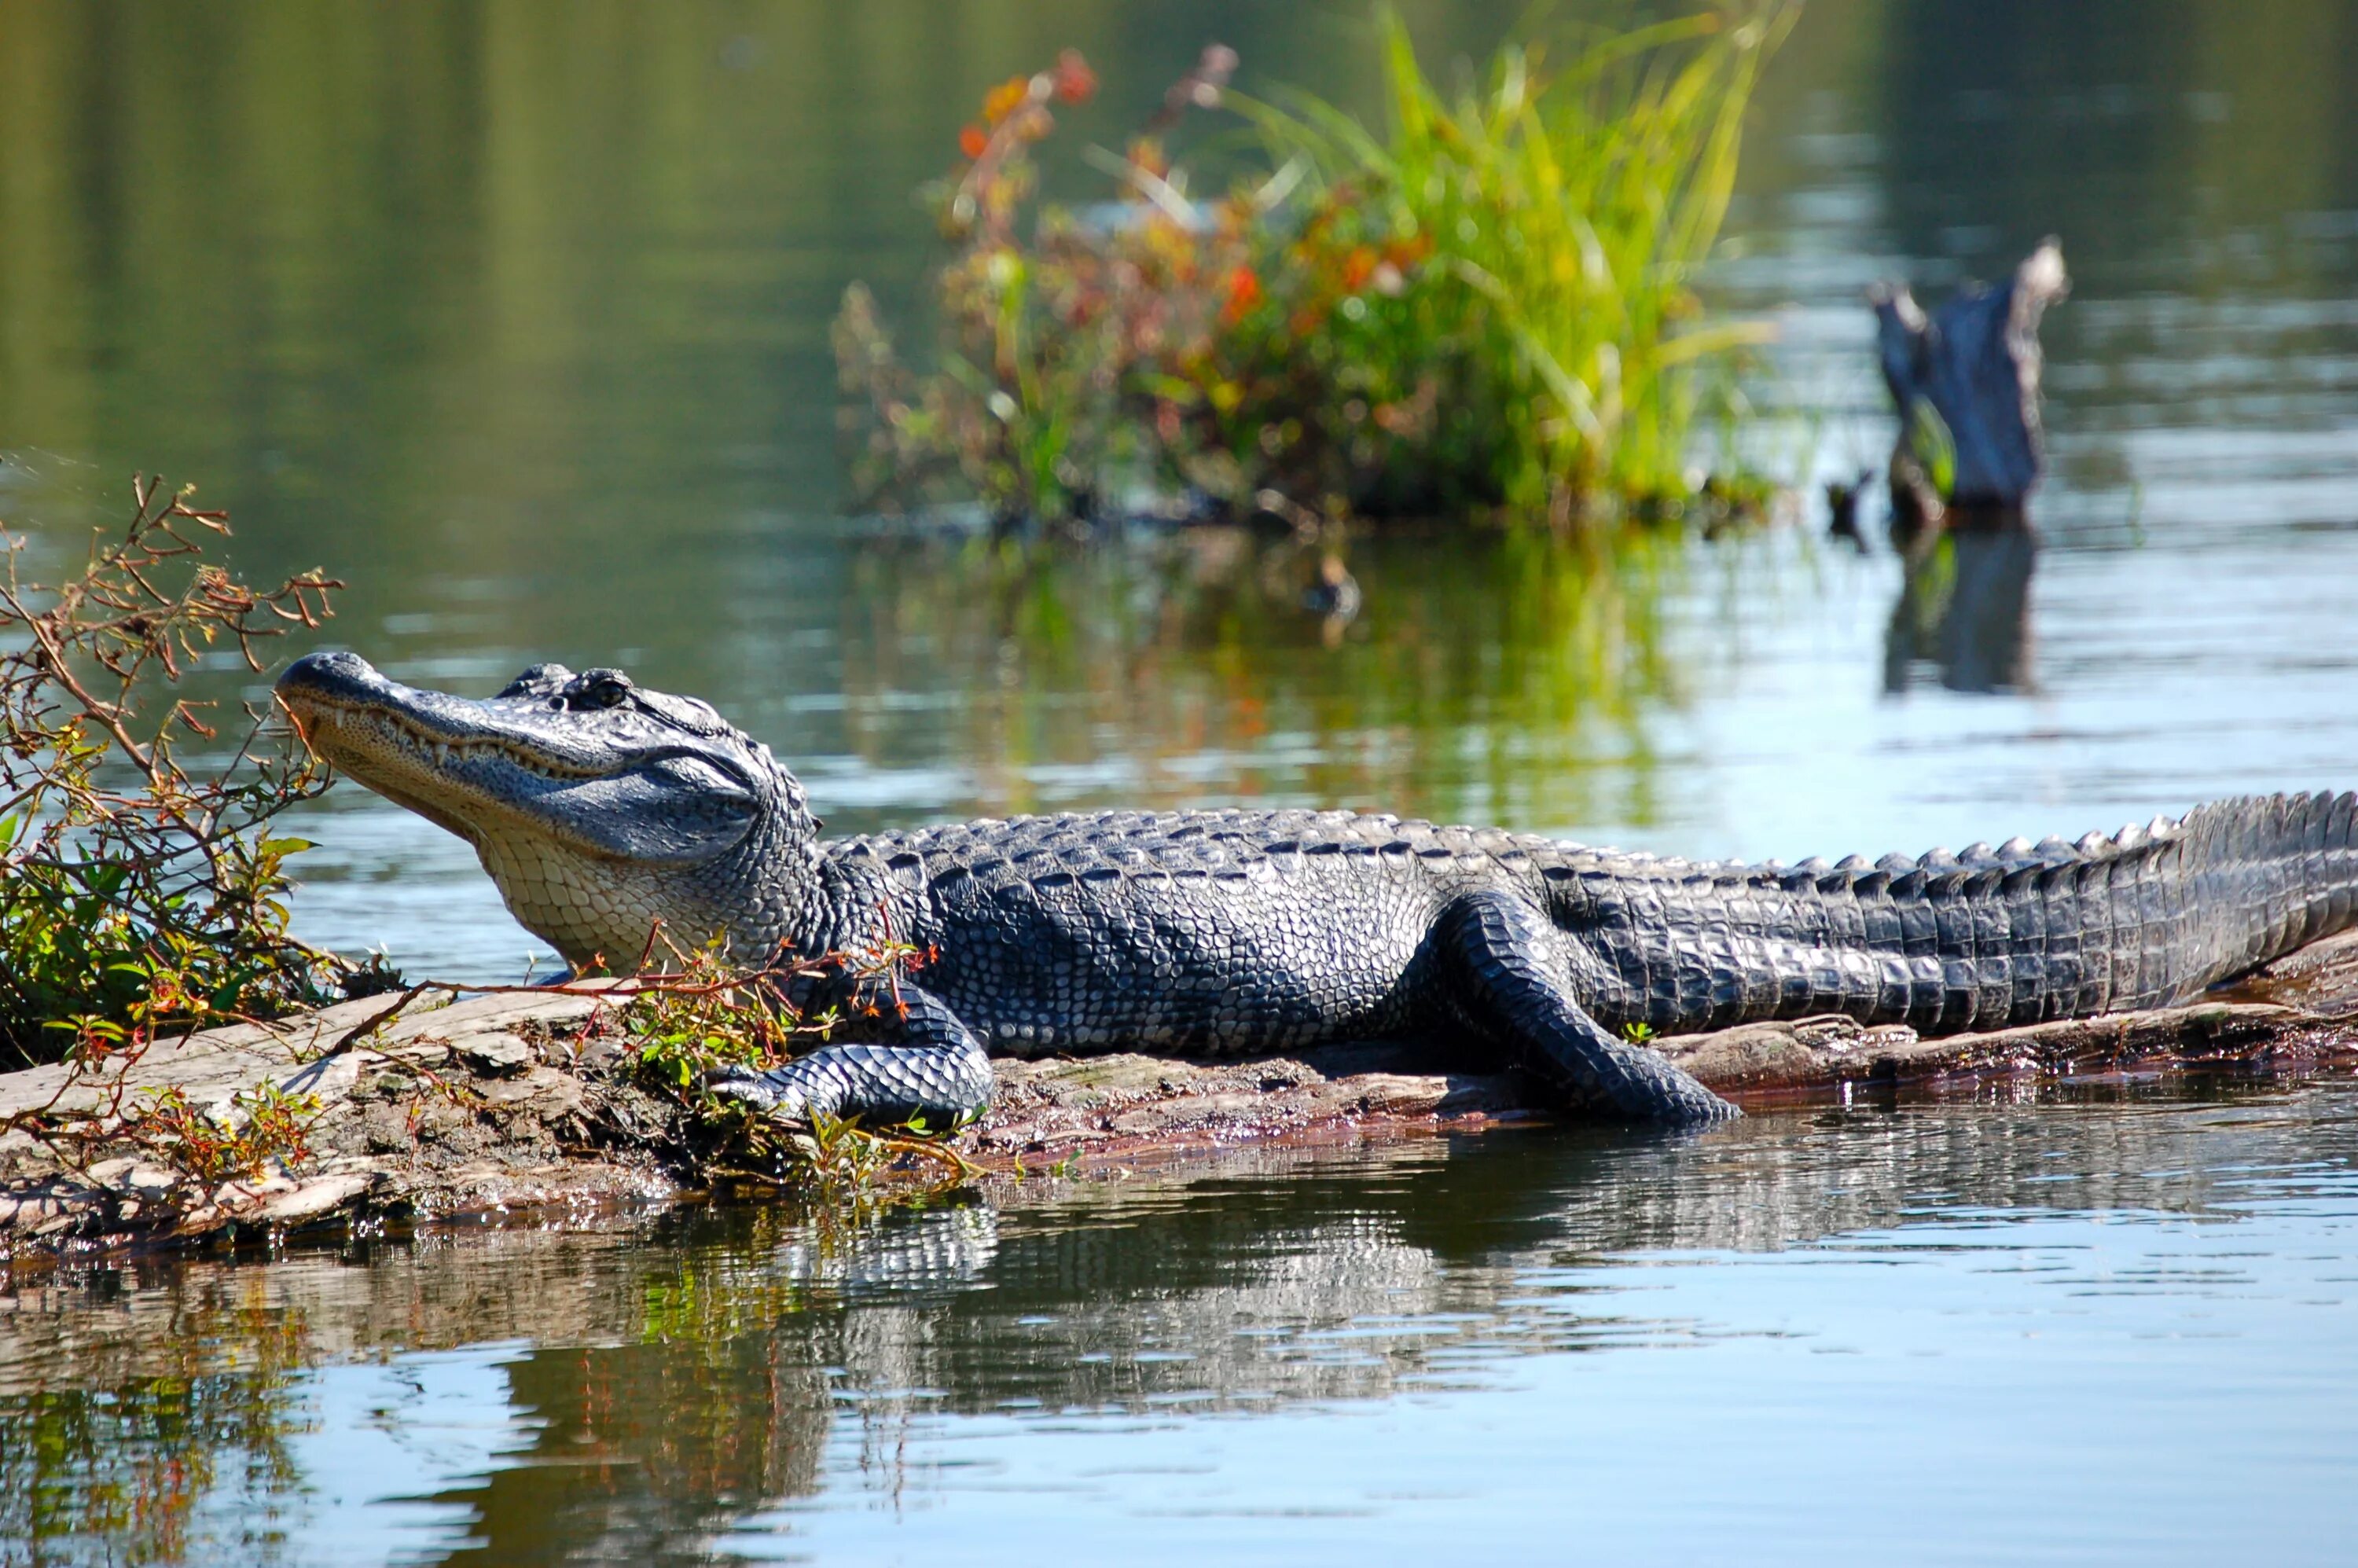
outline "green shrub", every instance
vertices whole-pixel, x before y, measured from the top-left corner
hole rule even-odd
[[[1099,159],[1120,178],[1120,201],[1084,212],[1038,203],[1031,149],[1054,128],[1053,104],[1086,97],[1091,83],[1077,58],[995,88],[961,144],[969,162],[936,197],[953,251],[935,277],[945,330],[937,373],[903,369],[868,291],[849,291],[836,337],[855,452],[854,503],[885,508],[975,496],[1002,520],[1068,521],[1185,492],[1224,512],[1544,515],[1557,524],[1692,500],[1691,449],[1708,392],[1729,384],[1735,355],[1764,336],[1756,323],[1710,320],[1692,290],[1725,218],[1751,86],[1792,13],[1781,5],[1743,21],[1715,13],[1599,38],[1559,59],[1544,43],[1505,45],[1480,84],[1449,99],[1432,84],[1396,19],[1379,25],[1392,125],[1381,135],[1306,92],[1280,92],[1263,103],[1226,90],[1235,56],[1215,49],[1169,94],[1165,114],[1120,157]],[[1182,108],[1224,105],[1245,119],[1266,154],[1265,171],[1216,202],[1196,202],[1158,135]],[[1758,485],[1731,475],[1705,501],[1747,505]]]
[[[132,522],[121,535],[95,542],[81,573],[50,589],[20,579],[23,540],[0,535],[7,557],[0,593],[0,1063],[9,1065],[56,1059],[74,1050],[135,1046],[162,1029],[195,1026],[329,1000],[344,966],[287,935],[286,860],[308,845],[268,830],[272,818],[325,782],[297,748],[263,741],[261,715],[247,713],[244,741],[216,771],[190,773],[175,754],[181,744],[221,745],[205,704],[175,695],[174,686],[210,650],[229,650],[258,673],[257,646],[292,624],[317,626],[338,583],[313,573],[257,592],[201,558],[206,535],[226,533],[225,519],[141,480]]]

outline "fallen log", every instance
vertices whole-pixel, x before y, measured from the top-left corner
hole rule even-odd
[[[649,1205],[696,1195],[715,1184],[687,1156],[687,1105],[638,1086],[630,1068],[637,1049],[597,993],[576,989],[514,991],[391,1011],[383,997],[345,1003],[272,1024],[238,1024],[159,1044],[117,1072],[78,1076],[60,1065],[0,1076],[0,1258],[219,1241],[369,1224]],[[1466,1072],[1442,1042],[1336,1044],[1266,1059],[1202,1062],[1134,1054],[1000,1064],[1001,1089],[990,1113],[955,1143],[977,1179],[1100,1174],[1181,1163],[1247,1145],[1324,1146],[1481,1130],[1548,1119],[1535,1087],[1515,1072]],[[1833,1016],[1756,1024],[1653,1043],[1707,1084],[1756,1109],[2006,1076],[2167,1072],[2234,1065],[2271,1072],[2358,1065],[2358,932],[2292,954],[2259,978],[2186,1006],[1938,1038]],[[272,1092],[308,1108],[299,1153],[272,1158],[262,1171],[208,1179],[192,1171],[185,1148],[112,1146],[107,1139],[167,1094],[223,1125]]]

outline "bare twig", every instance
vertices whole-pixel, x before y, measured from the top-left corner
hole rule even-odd
[[[129,1046],[163,1026],[196,1025],[323,1000],[324,982],[345,966],[285,935],[283,860],[301,845],[267,836],[270,820],[326,782],[307,756],[261,743],[264,716],[248,709],[246,729],[219,769],[191,773],[173,754],[176,741],[219,737],[209,704],[165,690],[211,648],[233,647],[249,670],[262,669],[261,649],[293,625],[318,626],[339,583],[313,571],[257,590],[201,558],[207,537],[228,534],[225,514],[199,509],[150,476],[136,475],[132,515],[121,532],[93,539],[81,572],[51,587],[27,582],[19,572],[24,541],[0,534],[0,1053],[37,1061],[78,1040]]]

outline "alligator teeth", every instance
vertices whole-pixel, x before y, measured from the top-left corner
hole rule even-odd
[[[551,781],[563,782],[594,775],[594,772],[584,772],[512,753],[497,741],[441,741],[404,726],[394,726],[395,741],[417,762],[440,769],[486,759],[504,762],[516,769]]]

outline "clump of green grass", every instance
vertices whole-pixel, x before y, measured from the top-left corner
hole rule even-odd
[[[1481,83],[1448,96],[1426,74],[1396,17],[1380,27],[1392,129],[1383,139],[1304,92],[1238,104],[1280,157],[1306,159],[1324,195],[1305,230],[1311,272],[1335,245],[1322,227],[1351,227],[1362,259],[1371,240],[1423,250],[1413,285],[1343,294],[1327,313],[1319,296],[1282,323],[1286,337],[1334,354],[1337,381],[1365,380],[1379,395],[1454,395],[1456,430],[1393,454],[1393,461],[1519,510],[1564,518],[1577,506],[1686,499],[1692,438],[1714,371],[1766,334],[1759,322],[1710,320],[1692,287],[1718,237],[1735,180],[1743,115],[1762,60],[1790,23],[1784,10],[1738,24],[1712,12],[1559,50],[1541,41],[1503,46]]]
[[[1691,469],[1699,425],[1761,327],[1711,319],[1693,290],[1726,213],[1750,91],[1793,12],[1779,3],[1746,18],[1715,12],[1574,44],[1508,43],[1477,82],[1453,95],[1435,85],[1396,18],[1379,20],[1390,124],[1379,131],[1304,92],[1246,98],[1226,88],[1236,57],[1210,49],[1126,154],[1095,158],[1118,178],[1119,201],[1086,213],[1038,203],[1031,149],[1054,129],[1053,105],[1084,99],[1094,83],[1076,58],[995,88],[961,142],[968,162],[936,194],[952,252],[936,276],[945,330],[939,372],[921,376],[902,367],[871,296],[855,285],[837,326],[837,348],[856,431],[855,503],[883,507],[977,496],[1002,521],[1066,522],[1121,509],[1141,491],[1230,513],[1541,516],[1555,523],[1757,508],[1764,488],[1751,476],[1719,475],[1708,490]],[[1182,109],[1227,107],[1247,122],[1266,158],[1221,200],[1198,202],[1163,139]]]

